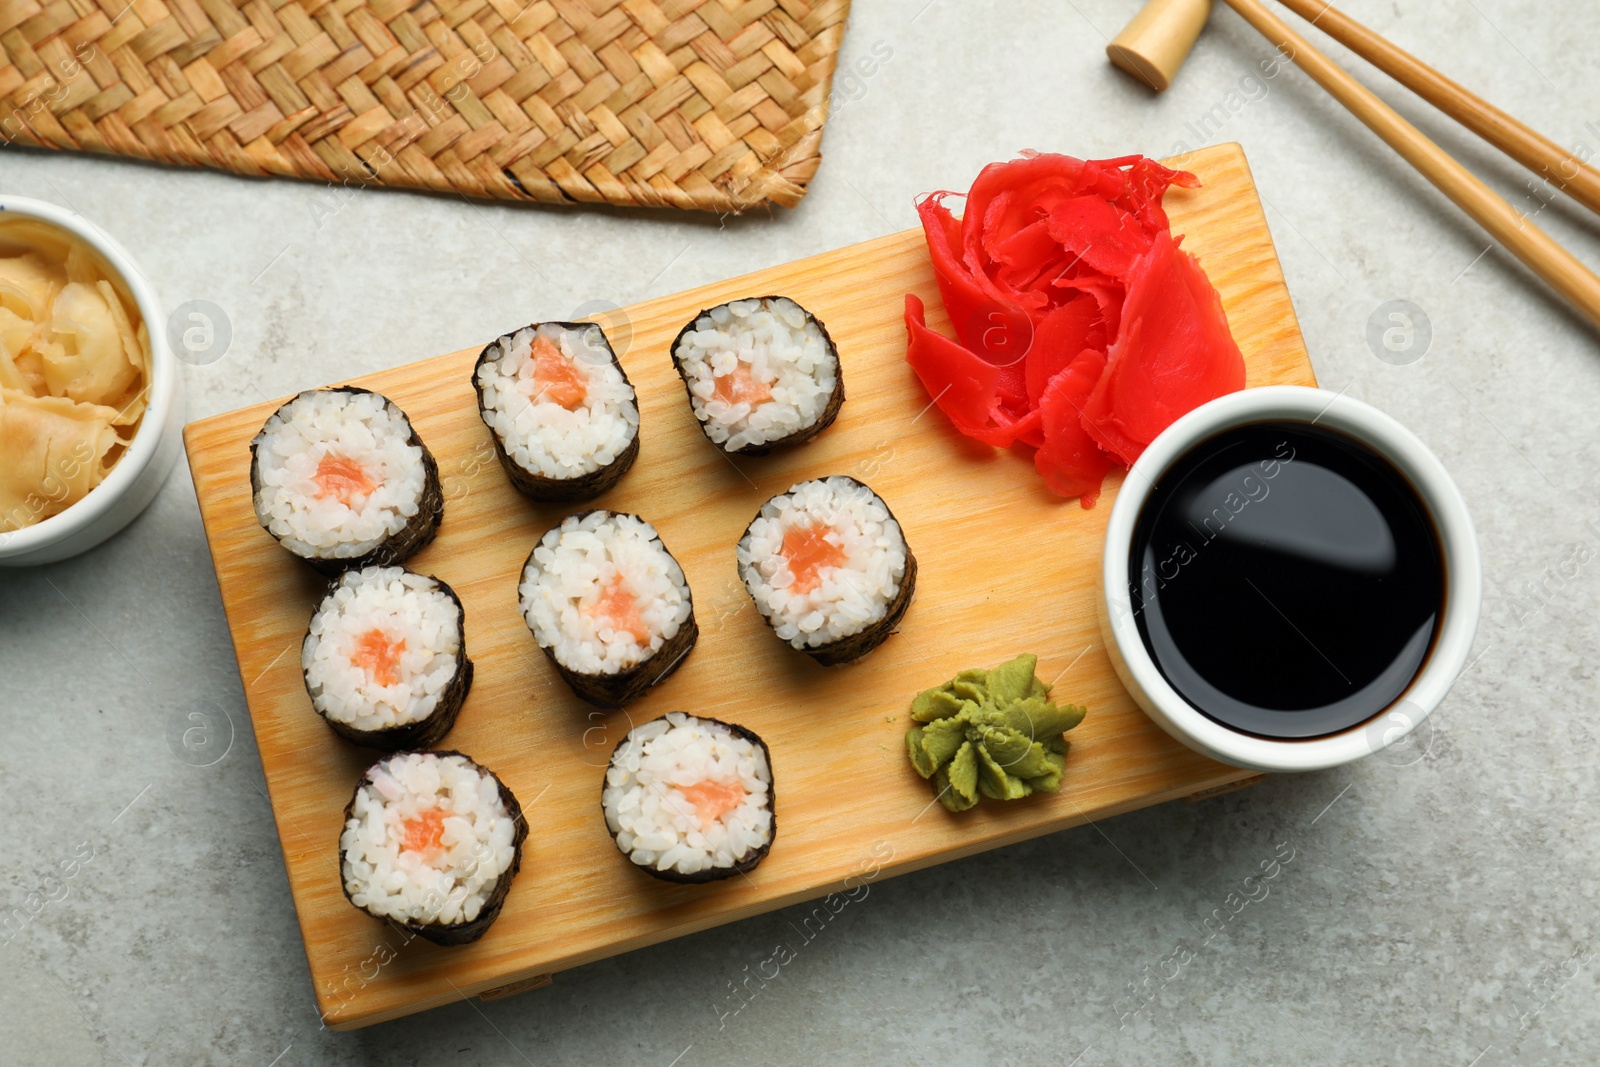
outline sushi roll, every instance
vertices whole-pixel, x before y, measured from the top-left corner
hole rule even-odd
[[[768,748],[756,734],[737,725],[676,712],[635,727],[615,748],[602,786],[601,807],[616,846],[633,863],[655,878],[681,883],[706,883],[753,870],[768,854],[776,834],[773,779]]]
[[[762,455],[778,447],[802,443],[816,436],[834,421],[846,396],[837,349],[820,320],[794,301],[781,295],[737,300],[703,311],[679,333],[672,346],[673,361],[685,385],[691,407],[706,437],[729,454]]]
[[[526,560],[519,587],[520,609],[537,642],[570,687],[580,698],[602,707],[621,707],[676,670],[692,648],[698,635],[689,587],[682,570],[650,524],[632,515],[596,510],[570,516],[543,536]]]
[[[339,844],[341,882],[347,900],[374,918],[401,926],[439,945],[461,945],[480,939],[498,916],[520,864],[527,827],[515,796],[493,773],[456,751],[398,753],[368,768],[347,805]]]
[[[570,501],[590,499],[612,487],[632,465],[639,451],[639,411],[635,393],[601,327],[591,323],[540,322],[494,340],[480,355],[473,374],[481,418],[490,430],[497,456],[514,487],[536,501]]]
[[[302,649],[303,676],[313,707],[338,734],[355,743],[389,751],[428,748],[438,743],[453,725],[472,683],[473,665],[466,653],[463,631],[464,613],[460,600],[445,582],[395,566],[347,571],[337,579],[314,613]]]
[[[738,543],[736,555],[740,575],[757,608],[780,639],[829,667],[859,659],[883,642],[900,622],[913,596],[917,565],[901,528],[884,501],[861,482],[843,475],[800,483],[765,503]]]
[[[372,565],[400,563],[433,541],[444,513],[437,463],[399,407],[379,394],[353,386],[301,392],[277,410],[251,442],[251,484],[257,520],[284,547],[326,574]]]

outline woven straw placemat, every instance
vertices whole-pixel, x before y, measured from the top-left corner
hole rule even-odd
[[[0,0],[0,141],[362,186],[399,186],[495,198],[673,207],[723,212],[799,201],[820,161],[820,138],[849,0],[224,0]]]

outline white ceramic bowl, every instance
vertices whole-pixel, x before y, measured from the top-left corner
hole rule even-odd
[[[172,468],[180,447],[182,411],[176,362],[167,342],[165,317],[155,289],[120,244],[75,212],[42,201],[0,195],[0,214],[39,220],[67,232],[91,246],[114,271],[134,299],[150,339],[151,378],[146,410],[131,444],[100,485],[61,513],[19,530],[0,532],[0,566],[34,565],[63,559],[90,549],[123,528],[149,504]]]
[[[1109,519],[1103,555],[1101,621],[1108,652],[1124,685],[1150,717],[1176,739],[1204,754],[1233,765],[1267,772],[1316,770],[1343,764],[1394,745],[1422,723],[1440,702],[1466,664],[1480,616],[1482,573],[1474,529],[1462,496],[1441,463],[1416,436],[1391,417],[1361,401],[1313,388],[1278,386],[1244,390],[1217,399],[1183,416],[1155,439],[1135,463],[1118,494]],[[1416,490],[1438,530],[1446,577],[1446,599],[1433,649],[1408,689],[1391,705],[1366,722],[1329,736],[1298,740],[1276,740],[1239,732],[1207,717],[1181,697],[1157,668],[1139,633],[1129,590],[1130,551],[1136,520],[1155,482],[1190,448],[1225,429],[1265,421],[1312,423],[1349,434],[1385,456]]]

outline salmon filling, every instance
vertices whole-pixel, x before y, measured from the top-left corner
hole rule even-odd
[[[532,379],[536,387],[536,397],[541,396],[570,411],[582,406],[587,397],[587,381],[583,374],[560,350],[550,338],[537,335],[532,344]]]
[[[406,851],[421,852],[428,852],[442,847],[442,838],[446,814],[441,808],[433,807],[425,809],[403,822],[403,834],[402,849]]]
[[[729,404],[748,403],[753,406],[771,400],[773,396],[768,385],[754,376],[749,364],[739,360],[732,372],[714,378],[714,397]]]
[[[358,637],[351,661],[361,667],[376,684],[384,686],[394,685],[400,680],[399,661],[406,648],[404,639],[393,639],[382,629],[374,628]]]
[[[317,495],[321,498],[333,497],[349,507],[355,496],[366,497],[378,488],[378,484],[360,464],[345,457],[330,453],[320,460],[313,478],[317,486]]]
[[[591,617],[597,622],[606,622],[615,630],[631,635],[640,646],[649,646],[651,634],[642,617],[636,597],[625,586],[620,573],[604,588],[590,610]]]
[[[823,569],[840,566],[846,562],[846,556],[842,547],[826,538],[835,531],[829,525],[819,523],[792,526],[784,534],[781,551],[794,577],[791,589],[798,593],[809,593],[821,585]]]
[[[689,785],[675,787],[695,809],[700,818],[702,827],[707,827],[721,820],[729,813],[737,809],[747,796],[745,790],[737,782],[724,782],[707,780]]]

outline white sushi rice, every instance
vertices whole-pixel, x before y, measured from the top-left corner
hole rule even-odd
[[[396,567],[369,567],[343,574],[315,612],[302,651],[302,665],[315,709],[329,718],[363,731],[391,728],[425,719],[437,709],[440,698],[457,674],[462,640],[460,608],[435,579]],[[360,642],[375,629],[392,645],[404,644],[396,662],[396,682],[384,685],[354,659]]]
[[[729,867],[770,841],[772,836],[771,770],[762,747],[722,726],[678,711],[635,728],[613,754],[601,795],[607,825],[619,847],[635,864],[686,874]],[[706,782],[737,783],[747,794],[739,805],[715,821],[705,821],[679,787]]]
[[[527,562],[519,589],[521,611],[540,646],[551,650],[558,662],[569,670],[588,675],[620,673],[646,660],[676,635],[690,616],[692,606],[683,570],[667,550],[652,525],[632,515],[595,511],[570,517],[545,534]],[[590,614],[590,608],[617,578],[635,598],[650,641],[646,644]]]
[[[735,551],[741,575],[757,606],[780,637],[802,651],[853,635],[884,618],[906,572],[907,546],[902,530],[881,499],[863,484],[842,475],[796,484],[786,493],[772,498],[762,508]],[[796,591],[794,574],[782,550],[786,533],[794,527],[827,526],[826,540],[842,549],[844,563],[821,568],[819,584],[807,592]]]
[[[795,301],[779,297],[738,300],[708,310],[679,339],[674,354],[688,387],[694,412],[711,440],[729,452],[778,440],[816,423],[822,417],[838,382],[839,363],[817,323]],[[732,373],[739,362],[747,364],[754,379],[768,386],[772,399],[752,405],[748,402],[730,403],[715,396],[716,379]]]
[[[267,419],[254,453],[259,485],[253,501],[259,522],[295,554],[317,558],[354,558],[367,554],[401,531],[418,512],[426,481],[421,448],[408,442],[413,432],[401,410],[379,394],[314,389],[300,394]],[[323,458],[332,455],[360,466],[377,486],[371,494],[355,494],[347,504],[334,495],[322,496],[314,477]]]
[[[522,468],[556,480],[575,478],[613,464],[638,434],[639,416],[635,393],[613,360],[599,325],[573,330],[552,322],[522,329],[495,342],[500,354],[479,364],[475,380],[483,400],[483,417],[514,462]],[[536,335],[552,340],[585,380],[586,398],[572,411],[544,395],[535,379],[532,347]]]
[[[418,924],[457,924],[476,920],[499,878],[514,862],[516,824],[500,795],[496,780],[459,755],[404,753],[385,760],[370,769],[357,793],[340,839],[342,877],[353,903],[377,916]],[[440,848],[419,851],[404,848],[407,820],[434,806],[444,811]]]

